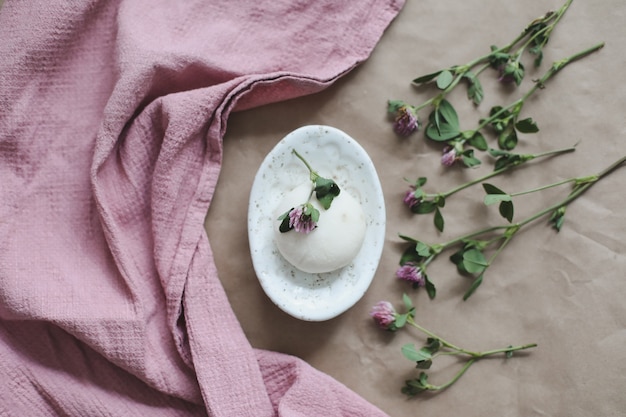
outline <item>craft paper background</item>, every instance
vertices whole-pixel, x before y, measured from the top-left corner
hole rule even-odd
[[[434,301],[395,280],[394,274],[402,247],[396,233],[404,232],[434,243],[456,236],[479,225],[500,223],[495,207],[482,207],[482,189],[464,192],[448,200],[445,208],[446,230],[441,236],[434,230],[431,217],[412,217],[401,203],[407,184],[403,179],[427,175],[432,191],[446,190],[487,170],[445,172],[439,164],[440,147],[424,142],[420,135],[403,141],[394,135],[385,114],[386,99],[402,99],[418,104],[434,90],[411,88],[412,78],[455,64],[464,63],[514,38],[531,19],[561,6],[562,1],[409,1],[366,63],[330,89],[314,96],[233,114],[227,127],[223,170],[207,222],[208,236],[229,236],[214,248],[218,271],[238,318],[253,345],[295,354],[340,380],[393,416],[590,416],[622,416],[626,408],[625,389],[626,283],[624,187],[626,175],[625,166],[597,184],[568,208],[565,224],[558,235],[542,220],[520,233],[489,270],[481,288],[465,303],[460,298],[469,285],[444,258],[428,270],[440,293]],[[247,193],[264,155],[286,134],[300,125],[324,123],[345,130],[365,147],[378,169],[387,202],[387,242],[378,272],[368,293],[352,310],[327,323],[307,323],[291,319],[270,303],[257,282],[249,259],[245,259]],[[541,131],[521,140],[518,151],[531,153],[578,144],[576,153],[532,164],[491,183],[516,192],[564,178],[595,173],[626,154],[624,116],[626,94],[621,75],[626,62],[625,4],[620,1],[574,1],[546,47],[543,66],[537,71],[527,64],[528,76],[522,90],[510,91],[485,80],[486,98],[476,110],[467,101],[462,87],[452,98],[468,130],[493,105],[516,98],[554,62],[604,40],[607,46],[595,54],[568,66],[530,100],[522,112],[537,121]],[[415,332],[388,334],[376,329],[367,314],[376,301],[387,298],[399,308],[404,290],[414,297],[418,322],[471,349],[485,349],[512,344],[536,342],[539,348],[508,360],[497,358],[478,363],[454,386],[442,394],[407,400],[399,391],[405,379],[417,376],[414,367],[400,354],[400,346],[411,341],[425,341]],[[516,201],[516,219],[567,195],[568,188],[561,188]],[[455,361],[431,374],[432,382],[441,383],[457,370]]]

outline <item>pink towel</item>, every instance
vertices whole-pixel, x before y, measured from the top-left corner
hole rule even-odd
[[[203,223],[220,172],[222,141],[229,112],[321,91],[367,57],[404,0],[303,0],[177,1],[153,0],[7,0],[0,13],[0,416],[275,416],[378,416],[383,414],[343,386],[294,357],[253,349],[242,332],[219,281]]]

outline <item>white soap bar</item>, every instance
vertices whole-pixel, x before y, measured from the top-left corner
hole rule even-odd
[[[360,203],[345,190],[341,190],[340,194],[334,198],[330,207],[327,211],[320,205],[314,194],[309,202],[320,211],[320,216],[316,228],[308,234],[297,232],[293,230],[283,233],[279,231],[280,221],[276,220],[273,225],[276,244],[280,252],[286,260],[302,271],[310,273],[321,273],[333,271],[348,265],[357,255],[363,243],[366,230],[366,218]],[[313,187],[313,183],[309,182],[297,187],[287,194],[275,210],[275,219],[287,211],[306,202]]]

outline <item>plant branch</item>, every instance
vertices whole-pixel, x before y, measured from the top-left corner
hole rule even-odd
[[[452,385],[459,380],[462,375],[478,360],[475,358],[471,358],[473,359],[468,360],[452,379],[445,383],[441,385],[433,385],[429,384],[427,389],[431,390],[440,391],[445,389]]]
[[[521,227],[559,208],[567,205],[577,198],[599,180],[612,172],[626,162],[626,156],[624,156],[594,176],[597,178],[591,182],[591,180],[574,189],[565,199],[542,210],[520,222],[516,224]],[[590,179],[591,177],[585,177]]]
[[[302,161],[305,165],[309,171],[311,181],[315,182],[315,181],[319,176],[319,175],[310,165],[307,160],[294,149],[292,149],[292,153]]]
[[[484,357],[500,353],[507,353],[532,348],[538,346],[535,343],[518,346],[510,346],[508,347],[479,352],[467,350],[451,343],[415,322],[412,316],[407,317],[407,322],[428,336],[439,341],[444,346],[454,351],[458,354],[465,354],[475,359],[484,358]]]
[[[523,156],[520,161],[516,164],[507,165],[504,167],[487,174],[483,176],[463,184],[443,193],[435,194],[427,194],[426,197],[429,198],[442,197],[446,198],[464,189],[498,175],[510,169],[518,166],[524,163],[537,158],[575,151],[575,146],[571,147],[534,154],[528,154]]]

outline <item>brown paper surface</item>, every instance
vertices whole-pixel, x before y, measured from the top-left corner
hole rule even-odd
[[[562,232],[556,233],[544,218],[523,228],[489,268],[482,285],[468,301],[461,300],[471,281],[459,275],[444,253],[427,270],[439,293],[432,301],[423,289],[415,290],[393,277],[403,248],[398,232],[432,243],[442,242],[488,225],[502,224],[495,206],[485,207],[481,202],[484,192],[478,185],[450,197],[443,212],[447,224],[443,233],[436,232],[430,215],[413,216],[402,203],[407,178],[428,177],[428,189],[441,192],[491,171],[492,165],[487,162],[477,169],[445,168],[440,164],[441,146],[425,140],[422,132],[404,139],[394,135],[385,112],[387,99],[400,99],[417,105],[432,96],[432,88],[415,89],[409,84],[413,78],[456,64],[463,64],[489,51],[489,46],[507,44],[534,18],[561,6],[561,2],[472,0],[450,2],[410,0],[382,38],[370,59],[325,91],[315,95],[233,114],[229,120],[225,139],[223,169],[206,224],[220,277],[243,328],[253,346],[295,355],[337,379],[392,416],[420,415],[507,416],[617,416],[626,413],[626,311],[625,198],[626,165],[604,178],[569,206]],[[365,148],[375,165],[383,187],[387,213],[386,241],[380,265],[368,293],[352,308],[335,319],[323,322],[302,322],[282,312],[265,295],[253,270],[247,234],[248,197],[256,172],[266,154],[290,131],[308,124],[325,124],[344,130]],[[535,70],[528,55],[524,57],[528,76],[518,90],[500,87],[491,70],[481,76],[485,90],[485,102],[474,108],[465,97],[465,88],[459,88],[450,97],[466,129],[474,128],[492,105],[507,104],[521,96],[553,63],[604,40],[605,48],[564,68],[525,104],[522,114],[535,120],[541,131],[522,136],[515,152],[536,153],[578,144],[576,152],[531,163],[490,182],[512,193],[570,178],[594,174],[626,154],[626,128],[623,121],[626,97],[622,74],[626,65],[626,3],[620,0],[576,1],[569,8],[545,49],[543,66]],[[400,309],[402,292],[408,292],[416,305],[416,321],[452,342],[476,351],[534,342],[537,348],[507,360],[500,356],[477,362],[454,386],[438,394],[407,399],[400,391],[405,381],[419,373],[399,351],[406,342],[424,343],[426,337],[411,328],[392,334],[377,329],[368,314],[373,303],[387,299]],[[563,199],[571,189],[568,185],[515,199],[515,221]],[[462,364],[447,358],[429,370],[431,383],[444,383]],[[428,110],[419,113],[424,121]]]

